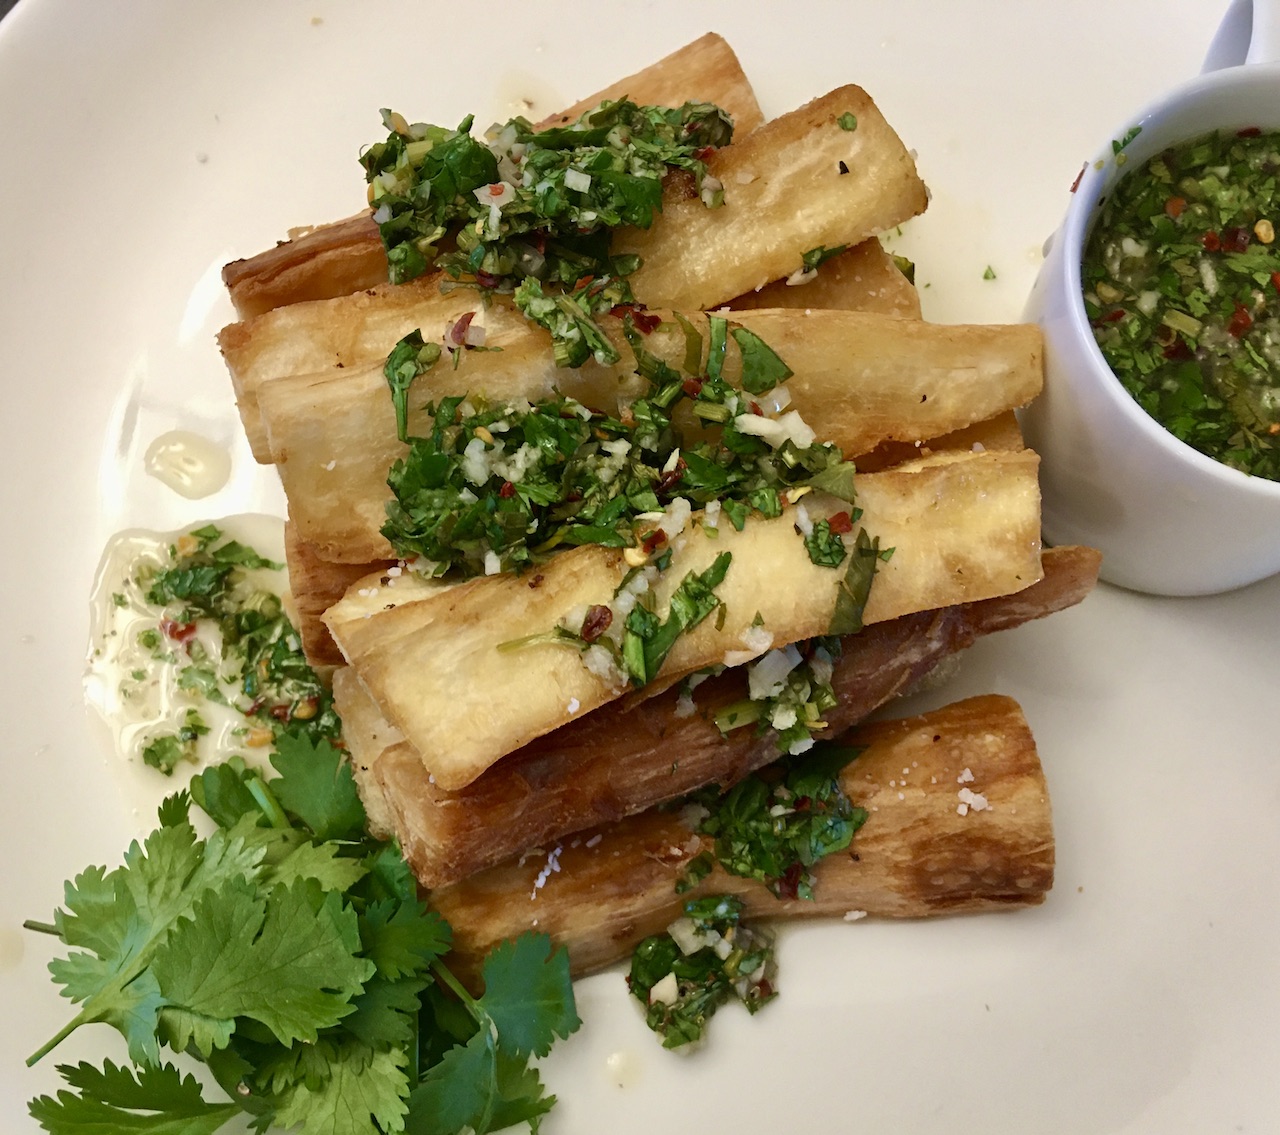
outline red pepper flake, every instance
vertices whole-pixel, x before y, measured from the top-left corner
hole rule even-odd
[[[1248,229],[1243,227],[1230,227],[1223,230],[1220,237],[1221,247],[1224,252],[1243,252],[1247,250],[1251,241],[1251,235]]]
[[[1243,305],[1237,304],[1232,317],[1228,324],[1227,329],[1232,336],[1239,339],[1249,330],[1253,323],[1253,318]]]
[[[1180,337],[1176,337],[1162,352],[1163,358],[1172,361],[1182,361],[1189,360],[1194,356],[1190,346]]]
[[[711,145],[707,145],[695,151],[693,155],[695,159],[705,162],[715,153],[717,148]]]
[[[482,288],[496,289],[501,281],[500,277],[481,270],[476,271],[476,281]]]
[[[682,389],[685,394],[691,398],[696,398],[700,393],[703,383],[703,379],[699,377],[691,377],[684,380],[682,385]]]
[[[269,714],[272,718],[282,722],[288,721],[290,716],[290,707],[286,704],[280,704],[272,707],[269,711]]]
[[[171,619],[163,619],[160,624],[160,628],[163,634],[170,639],[181,644],[187,644],[195,637],[197,629],[196,623],[181,623]]]
[[[1077,190],[1080,184],[1084,174],[1088,166],[1087,162],[1082,164],[1081,168],[1070,187],[1070,191],[1073,195]]]
[[[666,542],[667,536],[664,530],[660,528],[656,528],[648,533],[644,538],[641,545],[643,552],[647,555],[651,554],[657,548]]]
[[[1280,271],[1271,273],[1271,281],[1274,288],[1278,291],[1280,291]]]
[[[625,304],[619,304],[611,308],[610,314],[618,318],[631,317],[634,326],[643,334],[648,335],[658,328],[661,323],[661,317],[645,310],[635,305]]]
[[[1243,138],[1250,138],[1260,136],[1262,132],[1260,127],[1256,126],[1250,126],[1237,131],[1237,136]]]
[[[528,585],[530,589],[536,590],[544,581],[545,577],[541,572],[533,576],[529,581]]]
[[[1179,196],[1175,196],[1168,199],[1165,204],[1165,213],[1171,218],[1177,219],[1185,209],[1187,202],[1185,198]]]
[[[792,864],[778,881],[777,888],[778,897],[782,899],[796,899],[798,895],[798,888],[803,872],[803,865],[798,862]]]
[[[583,640],[588,643],[594,643],[611,624],[613,616],[612,610],[607,605],[593,605],[588,608],[580,633]]]
[[[499,497],[503,499],[509,499],[513,497],[516,491],[515,486],[511,481],[504,481],[499,490]]]
[[[579,278],[575,283],[573,289],[575,291],[586,287],[592,283],[595,279],[594,275],[586,275]]]
[[[462,314],[450,328],[448,332],[448,339],[458,346],[464,346],[467,331],[476,313],[473,311]]]
[[[765,416],[763,411],[757,403],[751,401],[750,406],[750,412],[757,416]]]
[[[1096,322],[1100,324],[1105,323],[1116,322],[1124,318],[1127,312],[1124,308],[1116,308],[1101,316]]]
[[[660,493],[668,491],[679,482],[687,466],[683,458],[678,458],[675,466],[670,470],[663,473],[655,487],[655,491]]]
[[[833,515],[828,519],[828,523],[830,531],[835,534],[844,534],[852,531],[852,522],[850,514],[846,511],[842,511]]]
[[[1220,251],[1221,244],[1218,233],[1210,231],[1203,234],[1201,240],[1202,246],[1208,251],[1213,252]]]
[[[793,807],[795,812],[800,813],[807,812],[812,809],[812,799],[808,796],[800,796],[795,799]]]

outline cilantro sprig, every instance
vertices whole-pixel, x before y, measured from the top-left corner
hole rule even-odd
[[[465,1129],[483,1133],[526,1119],[534,1125],[552,1104],[530,1062],[578,1027],[565,954],[544,936],[528,935],[499,947],[484,963],[485,994],[473,998],[445,965],[450,927],[420,901],[414,878],[394,847],[369,838],[349,767],[330,742],[285,732],[274,760],[279,776],[269,779],[237,759],[206,770],[160,807],[160,826],[113,871],[92,866],[71,882],[51,925],[28,923],[28,928],[56,934],[73,952],[51,964],[52,976],[80,1011],[30,1059],[39,1060],[79,1026],[105,1022],[124,1034],[132,1066],[60,1066],[67,1089],[31,1101],[30,1112],[52,1135],[131,1130],[209,1134],[247,1113],[255,1130],[298,1127],[305,1135],[452,1135]],[[162,1047],[204,1061],[227,1098],[207,1100],[201,1086],[160,1057]],[[213,834],[200,839],[189,815],[194,803],[214,822]]]

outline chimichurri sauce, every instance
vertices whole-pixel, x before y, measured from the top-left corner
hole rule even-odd
[[[1249,130],[1199,138],[1165,151],[1121,179],[1104,205],[1088,241],[1082,268],[1085,307],[1098,344],[1112,369],[1142,408],[1178,438],[1230,467],[1280,482],[1280,245],[1275,244],[1280,209],[1280,134]]]

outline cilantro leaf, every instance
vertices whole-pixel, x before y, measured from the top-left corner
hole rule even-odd
[[[425,1072],[419,1085],[410,1093],[405,1124],[406,1135],[455,1135],[469,1126],[479,1135],[490,1130],[493,1101],[497,1094],[496,1061],[492,1041],[484,1029],[478,1031],[464,1044],[451,1048],[440,1061]]]
[[[548,935],[525,933],[515,940],[502,943],[487,956],[483,965],[485,991],[479,1003],[496,1025],[503,1048],[517,1055],[543,1057],[549,1052],[556,1037],[567,1038],[581,1025],[570,990],[568,955],[564,948],[553,949]]]
[[[681,634],[695,627],[721,604],[713,591],[724,579],[732,560],[732,553],[722,551],[702,573],[689,572],[671,597],[667,620],[661,623],[655,613],[638,604],[627,617],[622,647],[623,662],[637,687],[645,685],[656,677],[667,656]]]
[[[422,993],[428,984],[425,980],[410,978],[389,981],[376,976],[365,984],[364,991],[354,999],[355,1011],[341,1022],[343,1029],[371,1047],[382,1047],[409,1044],[414,1040]]]
[[[90,868],[66,887],[64,910],[55,911],[54,923],[64,944],[86,948],[50,963],[50,973],[72,1001],[84,1003],[76,1017],[29,1059],[36,1061],[80,1025],[100,1021],[115,1025],[127,1039],[131,1059],[137,1062],[158,1063],[158,1048],[155,1032],[163,999],[154,976],[146,970],[171,928],[200,895],[251,874],[262,855],[217,833],[203,846],[187,822],[158,828],[141,847],[135,842],[126,853],[124,866],[108,873],[102,868]]]
[[[195,902],[191,917],[178,923],[152,967],[167,1002],[160,1019],[167,1038],[178,1051],[192,1045],[204,1055],[227,1045],[237,1018],[246,1017],[264,1024],[281,1043],[314,1042],[320,1029],[336,1024],[351,1011],[350,1002],[374,971],[374,963],[354,956],[360,945],[356,917],[336,892],[323,893],[315,883],[303,880],[287,888],[275,887],[264,900],[249,884],[236,883]]]
[[[385,900],[371,904],[360,919],[360,933],[365,955],[373,961],[381,975],[391,979],[420,974],[427,970],[431,962],[447,954],[451,944],[451,928],[438,913],[431,911],[420,901],[413,899],[405,901]]]
[[[317,1083],[307,1079],[298,1080],[285,1096],[273,1119],[281,1127],[300,1127],[302,1135],[378,1135],[382,1132],[399,1130],[408,1109],[407,1055],[402,1048],[372,1052],[362,1045],[352,1044],[339,1047],[327,1054],[327,1075]]]
[[[213,1135],[240,1110],[235,1103],[209,1103],[204,1100],[199,1083],[190,1075],[184,1077],[172,1065],[144,1066],[137,1073],[106,1060],[102,1071],[84,1063],[58,1066],[60,1075],[79,1095],[61,1089],[56,1098],[41,1096],[30,1102],[29,1113],[50,1135],[125,1135],[131,1131],[154,1135]]]
[[[320,840],[360,838],[364,833],[365,815],[350,768],[339,751],[325,739],[315,741],[304,735],[286,732],[277,739],[277,750],[270,760],[282,776],[270,786],[285,808],[303,821]]]

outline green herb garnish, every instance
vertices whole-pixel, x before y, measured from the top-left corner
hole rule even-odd
[[[81,1025],[106,1022],[125,1035],[132,1067],[60,1067],[69,1089],[31,1101],[30,1112],[53,1135],[101,1131],[214,1132],[237,1116],[247,1116],[257,1130],[295,1127],[306,1135],[485,1132],[526,1120],[535,1125],[553,1103],[529,1063],[578,1027],[565,954],[543,936],[527,935],[498,947],[483,964],[485,993],[474,998],[441,962],[450,945],[449,926],[419,900],[414,878],[394,848],[365,835],[365,817],[348,768],[333,745],[286,732],[272,761],[281,775],[271,781],[237,760],[207,770],[160,807],[160,827],[113,871],[90,867],[67,886],[65,904],[50,925],[29,923],[27,928],[55,934],[74,952],[51,965],[54,979],[81,1008],[70,1023],[32,1057],[33,1063]],[[226,1098],[206,1100],[203,1088],[162,1060],[162,1047],[203,1060]],[[207,839],[199,838],[188,817],[193,798],[217,826]]]
[[[833,636],[792,645],[766,656],[780,655],[787,658],[792,666],[783,677],[773,685],[760,689],[752,682],[752,696],[723,707],[715,714],[714,723],[723,733],[754,724],[758,735],[774,728],[778,752],[796,755],[807,750],[813,745],[812,736],[828,727],[822,716],[838,702],[831,682],[834,666],[842,652],[841,639]],[[752,663],[750,673],[757,670],[761,663]]]
[[[558,549],[586,544],[626,548],[639,542],[640,515],[661,511],[680,498],[695,508],[718,500],[728,521],[740,531],[750,510],[765,516],[780,515],[784,491],[810,484],[851,501],[854,469],[836,446],[816,442],[801,449],[788,439],[775,448],[737,427],[749,408],[744,395],[721,376],[730,340],[740,355],[743,387],[758,394],[784,383],[793,372],[759,336],[712,316],[707,361],[701,359],[702,336],[688,326],[683,371],[653,353],[629,318],[624,325],[638,374],[648,381],[650,390],[615,419],[565,398],[546,399],[531,406],[488,405],[455,396],[427,406],[433,422],[429,435],[409,438],[409,453],[394,464],[387,479],[393,494],[382,531],[401,556],[422,556],[432,574],[466,574],[526,568]],[[691,441],[673,426],[673,412],[684,401],[706,428]],[[415,335],[395,347],[392,359],[421,350]]]
[[[776,995],[771,981],[774,968],[772,939],[764,933],[741,925],[741,901],[729,895],[686,901],[683,917],[665,934],[648,937],[635,950],[627,983],[632,993],[646,1008],[646,1024],[661,1036],[665,1048],[677,1048],[701,1040],[707,1022],[720,1006],[737,997],[753,1015]]]
[[[721,552],[704,572],[689,572],[671,597],[668,618],[662,622],[647,606],[638,603],[627,617],[621,648],[622,666],[634,684],[641,687],[653,680],[680,635],[694,628],[721,605],[714,591],[725,578],[732,560],[731,553]]]
[[[723,795],[711,788],[689,798],[707,809],[708,813],[696,830],[714,839],[714,858],[729,873],[761,881],[779,898],[813,899],[813,866],[826,856],[846,849],[869,813],[851,804],[840,785],[840,773],[861,751],[829,742],[814,747],[804,756],[748,776]]]
[[[845,251],[847,245],[839,245],[828,248],[821,246],[816,247],[802,254],[802,271],[807,272],[816,271],[823,263]]]
[[[579,366],[594,352],[605,362],[613,348],[595,329],[594,318],[616,304],[633,302],[626,280],[640,265],[637,257],[612,255],[610,234],[619,226],[649,227],[662,205],[662,179],[674,169],[688,172],[710,208],[723,201],[723,187],[705,174],[707,153],[730,142],[733,127],[725,113],[710,104],[688,103],[676,109],[637,105],[625,99],[604,103],[569,125],[539,132],[523,117],[493,128],[487,144],[470,136],[471,116],[455,130],[406,122],[401,115],[383,110],[387,139],[369,147],[361,157],[393,283],[403,283],[437,267],[456,280],[488,290],[516,291],[516,302],[528,317],[551,330],[560,365]],[[593,290],[574,286],[589,278],[602,284]]]
[[[224,539],[220,528],[208,525],[189,533],[169,549],[169,565],[162,567],[144,566],[128,584],[144,603],[159,609],[156,626],[139,632],[136,641],[151,653],[153,663],[178,665],[177,689],[217,704],[234,704],[270,738],[291,727],[317,738],[337,738],[340,728],[330,693],[306,662],[296,630],[284,612],[279,596],[251,581],[247,571],[283,571],[283,567],[237,541]],[[168,774],[180,760],[195,760],[197,737],[209,731],[193,707],[177,732],[153,737],[143,749],[144,762]],[[215,670],[200,636],[202,629],[212,630],[220,643],[222,665]]]
[[[1280,481],[1280,259],[1275,241],[1280,195],[1275,163],[1280,134],[1245,130],[1202,137],[1165,150],[1120,180],[1102,206],[1087,245],[1082,266],[1083,300],[1100,350],[1127,391],[1145,411],[1179,440],[1237,470]]]

